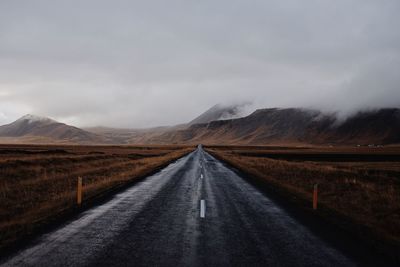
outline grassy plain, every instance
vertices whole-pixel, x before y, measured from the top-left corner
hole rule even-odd
[[[316,213],[330,220],[340,223],[344,227],[369,241],[374,242],[378,247],[386,243],[394,253],[400,249],[400,148],[396,147],[326,147],[322,148],[314,147],[295,148],[285,147],[265,147],[212,146],[205,148],[213,155],[245,173],[249,174],[249,177],[278,190],[281,195],[287,196],[307,209],[311,209],[313,186],[318,183],[319,191],[319,208]]]
[[[29,235],[53,219],[76,208],[76,196],[77,180],[79,176],[83,178],[83,203],[89,202],[106,192],[124,185],[147,175],[190,152],[194,150],[194,147],[167,146],[53,146],[31,145],[0,145],[0,249],[17,242],[22,237]]]

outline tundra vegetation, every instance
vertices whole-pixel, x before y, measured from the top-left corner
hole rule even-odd
[[[277,191],[282,196],[307,209],[312,207],[313,191],[313,186],[318,183],[318,209],[315,214],[337,224],[358,235],[379,248],[396,253],[400,250],[400,148],[396,147],[369,146],[365,147],[327,147],[323,148],[311,147],[298,148],[276,147],[257,147],[214,146],[206,148],[211,154],[246,174],[249,178]]]
[[[0,150],[0,248],[4,248],[29,235],[53,220],[70,212],[76,210],[77,179],[81,176],[83,180],[83,203],[90,203],[109,192],[147,175],[155,171],[188,153],[194,150],[194,147],[167,146],[52,146],[30,145],[1,145]]]

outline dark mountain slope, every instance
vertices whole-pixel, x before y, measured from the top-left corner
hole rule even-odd
[[[243,118],[223,120],[217,120],[205,123],[180,125],[175,127],[162,127],[139,130],[98,128],[90,132],[49,119],[30,115],[25,116],[14,122],[0,127],[0,141],[15,142],[21,140],[25,142],[62,142],[94,144],[106,143],[121,144],[225,144],[259,145],[280,144],[285,145],[308,144],[366,145],[371,144],[400,144],[400,110],[394,108],[360,112],[353,115],[344,120],[338,120],[334,114],[325,114],[320,111],[294,108],[284,109],[272,108],[274,109],[261,109]],[[232,116],[232,112],[216,112],[208,111],[194,121],[208,120],[214,116],[220,118],[221,114]]]
[[[243,110],[243,108],[248,104],[228,105],[217,104],[187,124],[190,126],[191,125],[197,124],[208,123],[212,121],[231,119],[240,117]]]
[[[246,117],[237,119],[210,122],[205,124],[195,124],[186,129],[172,133],[165,134],[153,139],[148,142],[169,143],[244,144],[289,144],[298,143],[321,144],[327,143],[344,144],[388,144],[400,142],[400,111],[397,109],[383,109],[375,111],[362,112],[354,115],[342,122],[338,122],[334,115],[326,114],[314,110],[298,109],[290,108],[292,109],[266,109],[258,110]]]

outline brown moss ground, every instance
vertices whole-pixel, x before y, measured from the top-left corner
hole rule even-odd
[[[0,146],[0,248],[6,247],[31,233],[51,219],[76,207],[76,193],[77,177],[83,177],[83,202],[88,201],[110,189],[118,187],[142,177],[175,160],[194,150],[194,147],[163,146],[141,147],[82,147],[66,146],[62,147],[48,146]]]
[[[335,215],[345,219],[353,226],[360,226],[360,234],[364,234],[366,228],[369,235],[378,240],[392,245],[396,248],[400,248],[400,162],[327,162],[297,161],[278,160],[257,156],[257,151],[265,152],[261,148],[243,148],[242,152],[239,146],[231,150],[227,147],[209,147],[208,151],[215,156],[254,178],[280,190],[284,194],[289,194],[296,197],[307,208],[311,208],[313,185],[317,183],[319,187],[319,205],[323,210],[328,211],[328,218]],[[252,156],[243,156],[248,154],[250,149]]]

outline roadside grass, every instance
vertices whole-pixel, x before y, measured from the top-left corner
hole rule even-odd
[[[331,219],[346,219],[345,227],[350,226],[350,231],[360,231],[357,233],[367,239],[371,239],[380,246],[381,240],[399,252],[400,246],[400,166],[399,162],[326,162],[326,155],[324,161],[298,161],[300,153],[309,153],[309,149],[294,149],[291,153],[297,153],[297,161],[280,160],[257,156],[256,153],[265,153],[265,149],[259,147],[253,149],[246,147],[241,150],[240,147],[209,147],[205,149],[213,155],[254,178],[278,190],[284,195],[295,197],[301,205],[311,209],[313,185],[318,183],[319,189],[318,205],[321,209],[321,216]],[[318,152],[327,154],[327,150],[323,149]],[[278,149],[274,153],[280,153],[283,151]],[[252,156],[247,156],[250,149]],[[345,153],[355,153],[352,150]],[[363,151],[361,153],[376,153]]]
[[[57,216],[72,210],[76,208],[77,179],[80,175],[83,179],[83,202],[91,200],[109,190],[145,176],[192,151],[195,147],[163,146],[136,147],[128,146],[124,147],[70,146],[57,147],[51,146],[0,146],[0,250],[16,243],[22,238],[31,234]]]

